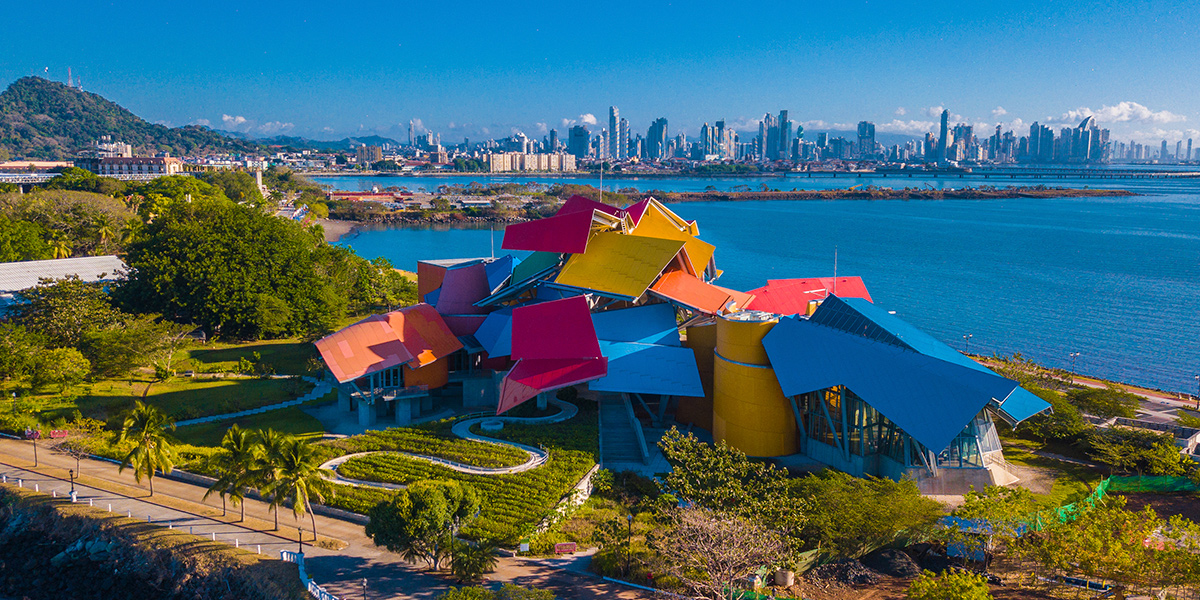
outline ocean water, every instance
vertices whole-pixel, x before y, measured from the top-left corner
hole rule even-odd
[[[1068,368],[1072,351],[1080,353],[1075,366],[1079,372],[1174,391],[1196,391],[1200,356],[1200,184],[1169,181],[1154,193],[1124,198],[909,201],[770,201],[685,203],[672,206],[682,217],[698,220],[701,237],[717,246],[717,266],[725,271],[720,284],[743,290],[763,285],[767,279],[832,275],[837,274],[862,276],[875,302],[955,348],[963,349],[967,334],[971,353],[1022,354],[1044,364]],[[387,256],[397,267],[414,270],[417,259],[485,256],[500,251],[501,230],[409,227],[364,229],[340,241],[365,257]]]

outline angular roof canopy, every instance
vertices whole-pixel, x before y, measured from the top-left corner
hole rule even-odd
[[[490,313],[476,331],[474,336],[490,357],[510,356],[512,349],[512,308],[505,308]]]
[[[673,306],[665,303],[657,303],[616,310],[610,310],[592,313],[592,320],[599,340],[614,342],[631,342],[680,346],[681,342]]]
[[[483,314],[487,311],[476,307],[475,303],[491,294],[492,288],[488,280],[487,266],[482,262],[474,262],[465,266],[450,268],[444,275],[442,283],[436,292],[436,310],[443,315],[460,315]]]
[[[725,288],[704,282],[698,278],[682,271],[668,271],[649,290],[656,295],[696,311],[711,315],[723,314],[734,308],[742,309],[753,300],[752,295]]]
[[[609,296],[633,299],[642,295],[685,244],[681,241],[657,238],[632,236],[614,232],[603,232],[592,235],[587,254],[575,254],[568,260],[555,280],[557,284],[601,293]]]
[[[589,383],[589,389],[597,391],[655,394],[700,397],[704,395],[694,351],[688,348],[674,346],[625,342],[601,342],[602,351],[608,360],[607,375]]]
[[[521,250],[541,252],[582,254],[586,252],[593,219],[593,211],[587,210],[562,214],[537,220],[511,224],[506,227],[501,248],[508,250]]]
[[[315,343],[327,366],[339,382],[344,383],[372,373],[404,364],[415,368],[429,364],[462,348],[462,344],[433,307],[426,304],[419,304],[382,315],[373,315],[321,339]]]
[[[496,414],[500,414],[542,393],[590,381],[605,375],[608,361],[603,357],[592,359],[530,359],[518,361],[503,380]]]
[[[878,333],[882,328],[862,327],[861,321],[851,323],[842,312],[840,324],[850,323],[850,327],[830,327],[815,317],[825,311],[824,320],[834,321],[828,317],[839,304],[832,295],[821,305],[813,319],[785,317],[764,337],[763,344],[785,395],[792,396],[840,385],[845,386],[929,449],[939,453],[983,407],[999,405],[1001,416],[1013,423],[1050,408],[1045,402],[1031,400],[1016,382],[1002,377],[977,364],[973,367],[956,360],[945,360],[943,350],[929,355],[902,343],[898,344]],[[1013,413],[1006,411],[1004,406],[1010,398],[1014,398]]]
[[[512,358],[517,359],[592,359],[602,357],[600,351],[587,300],[582,295],[569,298],[514,308],[512,312]]]
[[[860,277],[823,277],[816,278],[768,280],[768,285],[748,291],[756,297],[746,308],[783,315],[806,314],[808,302],[813,300],[820,301],[832,294],[842,298],[861,298],[871,301],[865,285]]]

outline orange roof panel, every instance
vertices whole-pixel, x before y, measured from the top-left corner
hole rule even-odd
[[[415,368],[429,364],[460,349],[462,345],[432,306],[423,303],[381,315],[373,315],[321,339],[315,343],[327,366],[339,382],[351,381],[372,373],[404,364]]]
[[[670,271],[662,276],[650,289],[660,296],[706,314],[722,314],[732,309],[740,309],[752,300],[753,296],[707,283],[682,271]]]

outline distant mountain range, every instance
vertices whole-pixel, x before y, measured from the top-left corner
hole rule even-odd
[[[130,144],[140,153],[169,152],[174,155],[211,152],[251,152],[258,148],[258,144],[224,135],[205,127],[191,126],[172,128],[147,122],[119,105],[93,93],[86,92],[38,77],[24,77],[12,83],[0,96],[0,159],[62,160],[70,158],[106,134],[114,140]]]
[[[378,146],[389,144],[396,146],[402,145],[396,140],[376,135],[343,138],[335,141],[327,141],[313,140],[301,137],[283,136],[277,136],[269,138],[254,138],[239,132],[221,131],[226,135],[252,141],[268,146],[274,146],[299,149],[311,149],[325,151],[349,151],[361,145]]]

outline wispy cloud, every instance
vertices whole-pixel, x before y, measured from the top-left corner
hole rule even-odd
[[[573,119],[564,118],[560,121],[563,128],[567,128],[571,126],[582,124],[583,125],[597,125],[598,121],[594,114],[588,113],[584,113]]]
[[[904,120],[894,119],[890,122],[877,124],[876,129],[879,131],[912,135],[923,134],[927,132],[933,131],[938,127],[937,123],[931,121],[913,120]]]
[[[1007,115],[1008,111],[1001,106],[998,106],[992,110],[991,114],[994,118],[998,118]]]
[[[907,115],[907,109],[903,107],[898,107],[895,111],[895,115],[899,116],[903,116]]]
[[[272,121],[261,122],[238,115],[222,114],[222,126],[225,130],[243,133],[267,135],[276,135],[288,132],[295,128],[292,122]]]

